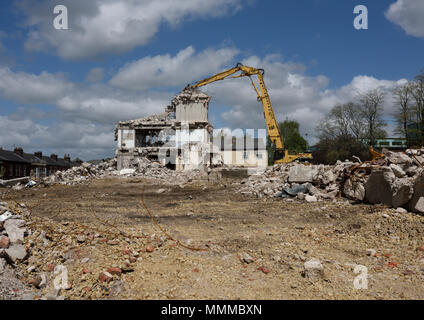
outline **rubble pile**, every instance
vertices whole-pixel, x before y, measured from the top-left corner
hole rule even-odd
[[[351,200],[373,204],[382,204],[397,208],[404,208],[413,212],[424,213],[424,149],[410,149],[405,152],[387,152],[383,158],[370,163],[356,163],[348,161],[343,162],[339,161],[334,166],[293,164],[281,164],[268,168],[263,174],[252,176],[242,181],[238,189],[243,194],[260,197],[279,197],[289,199],[295,198],[309,202],[314,202],[325,199],[334,200],[339,194]]]
[[[13,265],[26,259],[28,255],[28,249],[24,244],[24,238],[31,234],[31,232],[26,226],[27,223],[23,215],[30,215],[29,210],[26,210],[25,206],[19,205],[20,214],[15,213],[16,209],[11,209],[6,202],[0,202],[0,273],[4,268],[7,262]]]
[[[25,299],[25,294],[29,291],[22,282],[17,279],[16,269],[18,265],[25,265],[33,247],[31,242],[27,240],[32,233],[28,226],[28,222],[30,215],[30,211],[22,204],[16,204],[12,209],[7,202],[0,201],[0,297],[11,299]]]
[[[0,201],[0,298],[24,300],[61,300],[73,298],[95,299],[110,298],[117,298],[125,288],[124,277],[132,279],[131,274],[134,270],[134,264],[143,259],[141,255],[146,252],[150,254],[167,242],[167,238],[148,234],[132,228],[131,232],[138,237],[126,232],[114,231],[107,227],[85,226],[75,222],[71,223],[65,221],[58,223],[48,218],[32,217],[31,210],[22,204],[17,204],[11,208],[10,204]]]
[[[120,173],[116,169],[116,161],[117,160],[113,159],[108,161],[104,161],[97,165],[95,165],[88,163],[84,163],[78,167],[74,167],[65,171],[57,171],[52,175],[44,179],[43,183],[47,185],[57,183],[69,185],[84,183],[91,180],[95,178],[104,178],[110,176],[117,175]]]
[[[48,185],[57,183],[67,185],[83,184],[94,179],[106,178],[115,176],[136,177],[144,177],[158,180],[165,184],[183,184],[192,179],[199,176],[201,172],[197,170],[182,172],[177,172],[161,165],[159,162],[152,161],[145,157],[140,157],[131,160],[129,167],[121,170],[117,170],[117,160],[113,159],[108,161],[101,162],[100,164],[96,165],[85,163],[78,167],[74,167],[65,171],[59,171],[44,179],[43,184]]]

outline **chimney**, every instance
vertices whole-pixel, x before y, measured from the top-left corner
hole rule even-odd
[[[53,154],[51,154],[50,158],[54,160],[55,161],[57,161],[58,157],[57,155]]]
[[[64,160],[67,162],[71,162],[71,159],[69,154],[65,154],[64,156]]]
[[[23,149],[21,147],[17,147],[14,149],[14,153],[19,154],[17,155],[23,156]]]
[[[36,152],[34,153],[35,157],[40,158],[38,159],[42,159],[42,152],[40,151],[38,152]]]

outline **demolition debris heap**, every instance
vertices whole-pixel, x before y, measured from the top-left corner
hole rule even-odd
[[[170,106],[167,106],[164,113],[134,120],[124,121],[119,122],[115,127],[115,139],[117,143],[116,157],[118,170],[125,168],[129,168],[131,163],[135,160],[144,157],[157,161],[161,159],[160,154],[169,158],[174,157],[169,161],[172,165],[172,168],[181,171],[194,168],[186,168],[181,160],[181,151],[184,147],[188,148],[190,152],[196,152],[200,153],[207,143],[209,135],[213,129],[208,119],[208,112],[210,97],[196,89],[187,87],[172,99]],[[191,136],[194,132],[199,138],[196,144],[191,142],[188,146],[177,145],[173,139],[177,130],[185,130],[189,130]]]
[[[411,149],[404,152],[387,152],[383,158],[371,163],[355,163],[348,161],[343,162],[339,161],[334,166],[316,165],[307,166],[299,164],[276,165],[267,169],[263,174],[251,176],[240,183],[236,183],[240,192],[246,195],[252,195],[260,198],[265,197],[279,197],[291,200],[295,199],[304,200],[308,202],[316,202],[322,199],[333,200],[339,195],[344,196],[351,200],[373,204],[382,204],[397,208],[403,208],[413,212],[424,213],[424,149],[417,150]]]

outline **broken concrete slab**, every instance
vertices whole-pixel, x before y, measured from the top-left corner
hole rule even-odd
[[[362,182],[349,179],[349,180],[345,182],[344,189],[343,188],[344,193],[349,199],[359,201],[363,201],[365,197],[366,191],[363,183]]]
[[[4,250],[5,252],[7,260],[8,259],[14,263],[18,261],[23,261],[28,257],[28,253],[26,250],[24,245],[20,244],[12,244],[9,248]]]
[[[19,178],[7,180],[0,180],[0,187],[12,187],[19,184],[25,184],[29,182],[30,178],[31,177],[21,177],[23,178]]]
[[[4,223],[4,227],[6,232],[7,233],[11,243],[13,244],[16,243],[23,243],[26,230],[25,228],[21,228],[25,225],[25,220],[15,219],[9,219]]]
[[[5,221],[9,219],[13,216],[13,213],[9,211],[4,212],[1,216],[0,214],[0,223]]]
[[[391,163],[395,164],[399,164],[412,163],[413,161],[406,153],[400,152],[396,152],[390,151],[385,153],[385,158]]]
[[[401,178],[403,178],[406,174],[402,168],[401,167],[397,165],[392,163],[391,165],[390,163],[390,168],[391,168],[396,177]]]
[[[306,195],[305,200],[306,202],[311,203],[317,202],[318,200],[316,196]]]
[[[335,182],[337,178],[337,177],[333,172],[332,170],[327,170],[329,171],[324,172],[324,174],[322,174],[322,182],[324,185],[328,185]]]
[[[385,204],[391,206],[393,197],[392,192],[392,184],[396,177],[390,167],[380,167],[373,170],[367,181],[365,185],[366,194],[365,195],[365,200],[372,204]]]
[[[421,172],[419,176],[418,176],[414,185],[414,193],[410,201],[407,205],[407,207],[410,211],[424,214],[424,171],[422,172]]]
[[[393,194],[392,202],[392,206],[395,208],[401,207],[407,204],[411,199],[413,195],[414,191],[413,183],[413,179],[407,178],[399,178],[394,181],[392,185],[392,196]]]
[[[295,165],[290,168],[289,171],[288,181],[292,183],[305,183],[309,182],[309,183],[313,182],[314,178],[317,174],[318,170],[315,166]]]

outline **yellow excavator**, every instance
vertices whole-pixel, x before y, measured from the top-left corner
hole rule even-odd
[[[271,102],[264,80],[264,69],[258,69],[246,66],[240,63],[239,63],[233,68],[225,71],[203,80],[197,82],[187,87],[192,88],[198,88],[214,82],[223,80],[229,78],[234,78],[249,77],[254,88],[257,94],[257,100],[262,103],[264,110],[264,116],[266,121],[268,133],[269,136],[276,149],[274,155],[274,163],[278,164],[281,163],[289,163],[295,161],[306,161],[312,159],[312,154],[308,153],[303,153],[295,155],[290,155],[288,151],[284,146],[283,139],[280,133]],[[258,78],[259,86],[256,85],[252,78],[255,74]]]

